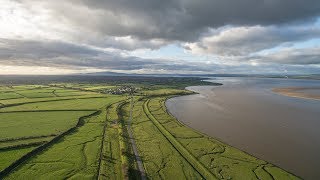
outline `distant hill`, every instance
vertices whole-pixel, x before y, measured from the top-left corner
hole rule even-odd
[[[293,75],[279,74],[149,74],[123,73],[109,72],[107,71],[105,72],[88,73],[82,74],[78,74],[80,75],[99,76],[133,76],[152,77],[251,77],[270,78],[282,78],[301,79],[316,79],[320,80],[320,74],[300,74],[302,75],[297,74]]]
[[[138,76],[155,77],[243,77],[258,76],[256,75],[237,74],[146,74],[128,73],[119,73],[106,71],[104,72],[87,73],[79,74],[80,75],[100,76]]]

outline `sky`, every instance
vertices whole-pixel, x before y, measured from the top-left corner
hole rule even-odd
[[[0,74],[70,74],[77,73],[108,72],[154,74],[285,74],[320,74],[320,0],[314,0],[144,0],[21,0],[0,0]]]

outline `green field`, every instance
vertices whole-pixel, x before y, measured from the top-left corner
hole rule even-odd
[[[8,176],[8,179],[31,179],[35,177],[42,179],[62,179],[66,178],[75,179],[81,178],[86,179],[93,179],[96,175],[99,159],[99,155],[101,143],[103,123],[105,119],[103,112],[85,119],[84,124],[73,132],[65,136],[54,144],[38,155],[27,162],[15,172]]]
[[[198,80],[180,80],[168,78],[163,81],[140,81],[121,80],[121,82],[97,83],[92,84],[75,82],[61,83],[50,83],[38,85],[0,85],[0,179],[140,179],[144,177],[148,179],[289,179],[299,179],[299,178],[265,161],[259,159],[208,136],[187,127],[180,123],[166,111],[165,100],[173,96],[193,94],[183,88],[188,85],[209,84]],[[115,95],[108,93],[119,88],[123,94]],[[128,94],[134,89],[133,96]],[[124,87],[130,87],[128,93]],[[131,138],[129,131],[134,134]],[[133,97],[132,102],[129,97]],[[138,165],[142,163],[142,167]]]
[[[0,135],[1,138],[0,141],[8,139],[17,139],[25,137],[32,137],[54,135],[59,134],[76,125],[79,118],[93,111],[43,111],[41,112],[12,112],[0,113],[0,126],[1,130]]]

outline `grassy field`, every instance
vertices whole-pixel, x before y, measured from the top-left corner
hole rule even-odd
[[[187,85],[208,85],[208,83],[197,80],[189,79],[162,78],[158,79],[153,78],[137,79],[119,79],[118,83],[113,81],[89,83],[69,82],[36,84],[28,85],[11,85],[5,84],[0,86],[0,179],[141,179],[137,161],[141,158],[147,179],[220,179],[298,179],[297,177],[265,161],[261,160],[187,127],[180,123],[166,111],[165,100],[173,96],[191,94],[192,92],[183,89]],[[134,87],[134,97],[131,111],[130,97],[126,91],[118,95],[107,94],[110,89],[115,90],[125,87]],[[129,138],[128,131],[130,127],[133,134],[133,140],[137,147],[138,157],[133,153],[132,139]],[[130,121],[130,112],[132,112],[132,121]]]
[[[161,132],[153,123],[144,112],[143,105],[145,101],[139,101],[135,103],[133,114],[133,124],[132,126],[139,152],[142,157],[147,176],[151,179],[170,179],[170,177],[178,177],[182,179],[198,179],[202,176],[190,165],[186,159],[182,157],[176,149],[171,144]],[[123,107],[126,112],[126,115],[128,115],[129,105]]]
[[[71,142],[75,144],[87,144],[83,151],[87,151],[88,157],[87,162],[90,167],[99,161],[94,158],[99,157],[100,153],[98,146],[101,144],[101,129],[105,120],[105,111],[102,109],[109,104],[124,98],[121,96],[107,95],[103,95],[96,93],[65,89],[43,85],[21,85],[17,86],[1,86],[0,91],[3,96],[8,97],[4,94],[16,94],[20,96],[11,99],[7,98],[0,101],[3,106],[0,110],[0,163],[1,161],[0,170],[4,172],[8,169],[12,171],[11,166],[15,167],[15,171],[7,178],[11,179],[11,175],[16,179],[23,179],[23,177],[37,177],[36,172],[50,171],[51,164],[46,170],[44,164],[41,165],[42,169],[38,169],[26,176],[23,169],[19,164],[24,164],[24,167],[28,167],[29,160],[42,161],[40,154],[49,154],[53,159],[60,158],[62,154],[72,159],[70,155],[79,150],[80,146],[72,145],[62,150],[60,145],[64,146]],[[86,117],[94,112],[98,112],[101,114],[91,117]],[[96,171],[88,175],[96,176]],[[69,168],[60,166],[67,171]],[[80,153],[75,155],[81,157]],[[61,163],[57,159],[57,164]],[[52,174],[52,179],[56,176]],[[23,162],[17,164],[20,160]],[[87,134],[91,134],[91,138]],[[21,172],[23,176],[19,175]],[[95,138],[94,142],[92,138]]]
[[[122,154],[120,150],[120,138],[119,127],[120,129],[117,110],[120,103],[116,103],[109,106],[106,111],[107,111],[106,121],[104,127],[104,132],[102,146],[100,166],[98,176],[101,179],[123,179],[122,167],[122,163],[121,158]]]
[[[111,95],[109,96],[94,98],[87,98],[83,99],[77,98],[79,99],[63,100],[58,101],[40,102],[30,103],[17,106],[8,107],[6,108],[0,109],[0,112],[17,111],[31,111],[52,110],[89,110],[103,107],[108,102],[113,99],[117,99],[120,97]]]
[[[46,136],[55,135],[59,134],[76,125],[78,121],[79,117],[83,116],[89,113],[92,113],[92,111],[43,111],[41,112],[12,112],[0,113],[0,130],[1,128],[0,135],[0,141],[7,140],[13,140],[11,139],[17,140],[22,138],[33,137]]]
[[[65,136],[58,141],[53,145],[49,147],[30,160],[25,162],[23,166],[19,168],[8,177],[8,179],[31,179],[35,177],[39,179],[66,179],[64,178],[73,179],[91,179],[95,178],[97,170],[99,158],[99,150],[101,143],[103,123],[105,119],[104,113],[101,112],[84,120],[84,124],[76,128],[76,130]]]
[[[36,148],[36,146],[32,146],[34,147],[23,147],[15,149],[3,150],[0,151],[0,171],[2,171],[9,166],[14,162],[16,161],[24,155],[30,152]]]

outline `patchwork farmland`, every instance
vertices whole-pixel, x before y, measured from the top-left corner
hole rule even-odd
[[[94,84],[78,83],[54,83],[26,85],[12,85],[4,84],[0,88],[0,179],[159,179],[169,179],[173,177],[180,179],[299,179],[299,178],[271,164],[225,144],[213,138],[189,128],[182,124],[167,112],[165,105],[166,99],[176,96],[194,93],[183,89],[187,85],[206,84],[197,80],[176,82],[167,85],[148,82],[141,83],[133,82],[114,84],[116,83],[98,83]]]

